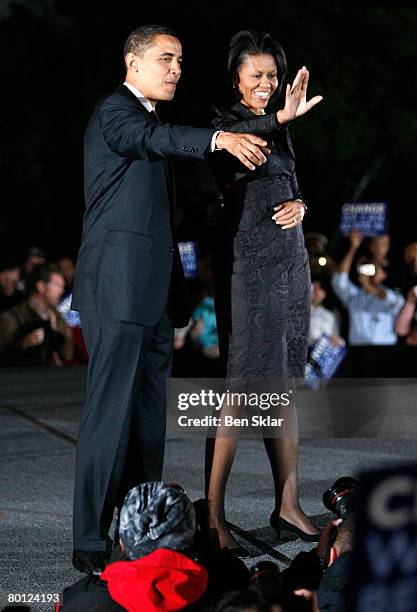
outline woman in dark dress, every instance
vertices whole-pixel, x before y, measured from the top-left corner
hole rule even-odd
[[[245,380],[303,378],[307,351],[311,288],[308,261],[301,224],[306,208],[299,190],[295,170],[295,158],[287,127],[289,122],[305,113],[323,98],[317,95],[308,102],[306,96],[309,74],[305,66],[299,70],[292,85],[286,85],[284,106],[276,112],[280,92],[285,86],[287,69],[285,55],[280,45],[267,34],[242,30],[231,39],[228,62],[229,76],[238,101],[227,111],[217,111],[212,125],[218,129],[236,132],[253,133],[265,139],[271,152],[266,163],[252,171],[217,152],[213,169],[224,197],[224,213],[216,246],[215,267],[216,310],[220,340],[220,349],[228,378]],[[271,525],[279,532],[283,527],[310,541],[318,541],[318,531],[299,506],[297,486],[298,458],[298,440],[296,435],[291,437],[263,438],[272,469],[275,489],[275,508],[271,517]],[[207,441],[206,459],[207,498],[209,502],[210,525],[218,534],[221,545],[244,555],[227,528],[224,509],[225,487],[235,453],[236,437],[219,437]]]

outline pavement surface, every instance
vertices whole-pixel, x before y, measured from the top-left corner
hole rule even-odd
[[[54,610],[54,604],[49,602],[67,586],[81,577],[71,566],[71,526],[75,447],[79,417],[85,394],[85,371],[82,367],[58,370],[35,369],[30,371],[0,370],[0,461],[1,465],[0,506],[0,611],[12,598],[17,603],[32,599],[31,610]],[[240,440],[227,492],[227,516],[234,528],[239,542],[250,550],[249,567],[260,559],[271,559],[284,568],[300,550],[308,550],[312,545],[287,536],[278,541],[268,522],[273,506],[272,479],[264,448],[260,440]],[[321,527],[330,516],[322,503],[322,493],[341,475],[356,475],[360,470],[416,461],[416,439],[384,438],[321,438],[302,439],[300,445],[300,496],[302,507]],[[180,482],[193,500],[204,496],[204,439],[167,439],[164,480]]]

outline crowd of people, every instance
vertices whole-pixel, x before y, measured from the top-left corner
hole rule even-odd
[[[328,240],[322,233],[306,233],[306,245],[310,257],[311,285],[311,315],[309,345],[310,351],[324,333],[332,342],[348,346],[347,355],[335,375],[345,377],[417,377],[417,241],[407,243],[400,259],[391,261],[389,257],[391,243],[389,234],[368,238],[354,230],[345,240],[345,250],[338,262],[326,252]],[[67,256],[51,262],[40,248],[31,246],[22,262],[9,255],[0,257],[0,366],[61,366],[87,363],[88,358],[82,338],[79,314],[70,308],[74,266],[73,260]],[[183,377],[220,377],[219,348],[210,257],[205,254],[199,263],[199,280],[188,281],[192,310],[189,326],[175,330],[174,374]]]
[[[69,257],[63,257],[54,262],[47,260],[45,252],[37,247],[31,247],[21,263],[17,257],[0,257],[0,367],[60,366],[86,363],[88,359],[83,341],[78,313],[70,310],[72,287],[74,272],[74,261]]]
[[[310,352],[324,333],[334,344],[347,345],[347,355],[334,376],[359,378],[368,377],[417,377],[417,241],[406,244],[402,257],[390,262],[389,255],[391,243],[389,234],[368,238],[354,230],[344,241],[344,251],[338,262],[326,252],[328,239],[321,233],[306,233],[306,245],[310,256],[311,286],[311,315],[309,339]],[[199,376],[209,375],[216,367],[207,360],[215,361],[218,354],[213,307],[214,303],[211,283],[206,281],[200,293],[195,293],[197,303],[188,327],[176,330],[177,372],[179,376],[192,376],[196,368]],[[209,337],[211,343],[209,352],[206,344]],[[191,363],[191,373],[186,370]]]

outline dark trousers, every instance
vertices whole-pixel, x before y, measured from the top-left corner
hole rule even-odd
[[[148,327],[102,317],[92,312],[81,312],[81,318],[83,335],[89,356],[86,402],[81,417],[77,444],[73,523],[74,549],[97,551],[111,550],[112,542],[108,535],[115,507],[121,508],[126,493],[140,482],[161,480],[164,450],[166,417],[165,404],[165,382],[171,371],[173,330],[166,313],[156,325]]]

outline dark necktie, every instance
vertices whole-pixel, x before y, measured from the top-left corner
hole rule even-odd
[[[160,122],[159,116],[158,115],[155,110],[151,110],[153,111],[150,111],[151,116],[153,116],[156,121],[159,122]]]

